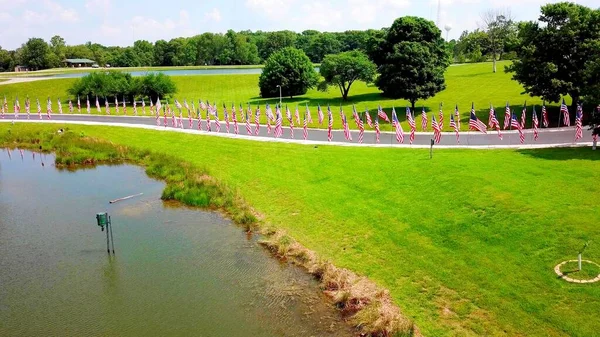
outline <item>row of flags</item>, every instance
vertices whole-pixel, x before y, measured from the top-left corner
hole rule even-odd
[[[194,111],[198,122],[198,129],[201,129],[202,119],[201,110],[206,112],[206,131],[211,132],[211,116],[214,120],[216,132],[221,132],[221,124],[216,103],[212,104],[200,100],[197,109],[193,100],[191,107],[185,99],[183,105],[175,98],[174,103],[179,113],[178,118],[167,102],[163,107],[159,97],[154,105],[150,99],[150,114],[156,117],[156,126],[160,126],[160,114],[162,110],[163,127],[170,125],[174,127],[184,128],[183,121],[183,107],[187,110],[188,127],[193,128]],[[374,121],[367,109],[362,115],[354,105],[352,115],[358,129],[358,142],[362,143],[364,139],[365,122],[371,128],[375,130],[377,143],[380,143],[380,118],[392,125],[395,131],[395,137],[398,143],[404,143],[404,131],[393,107],[390,120],[386,112],[379,106]],[[233,133],[239,134],[237,113],[239,112],[241,121],[245,121],[246,131],[249,135],[258,135],[260,128],[260,105],[254,111],[249,104],[246,111],[240,103],[239,110],[233,104],[229,111],[223,103],[223,116],[227,132],[230,133],[230,122],[234,125]],[[469,120],[469,130],[487,133],[488,127],[497,132],[499,139],[503,139],[500,125],[494,107],[490,105],[489,117],[487,125],[477,118],[473,103]],[[283,135],[283,106],[276,104],[274,113],[268,102],[265,107],[267,133],[279,138]],[[513,129],[519,132],[521,144],[525,141],[524,131],[526,124],[527,104],[523,106],[520,122],[507,102],[505,112],[503,129]],[[285,111],[291,138],[294,138],[294,117],[298,125],[303,124],[303,139],[308,139],[308,124],[313,122],[307,103],[303,120],[301,124],[299,109],[297,105],[293,116],[286,104]],[[437,121],[434,113],[431,118],[434,141],[440,143],[445,120],[441,103]],[[454,113],[450,115],[450,127],[455,133],[457,143],[460,143],[460,114],[457,104]],[[582,122],[583,116],[582,105],[578,103],[575,124],[576,128],[575,142],[583,137]],[[414,113],[407,106],[406,117],[410,128],[409,141],[411,145],[415,139],[416,125]],[[352,136],[346,115],[340,106],[340,117],[343,126],[344,136],[347,141],[352,141]],[[563,98],[560,110],[559,125],[562,116],[563,126],[571,126],[568,108]],[[328,141],[333,141],[333,114],[328,104],[327,109],[327,129]],[[539,138],[539,124],[538,115],[534,106],[532,112],[532,127],[535,141]],[[422,107],[421,118],[421,130],[426,132],[429,122],[426,111]],[[543,128],[549,126],[548,115],[544,103],[541,114]],[[124,114],[128,113],[124,97],[121,104],[115,97],[116,114],[121,106]],[[49,120],[53,112],[51,99],[47,98],[46,115]],[[4,102],[0,108],[0,117],[3,118],[9,107],[5,96]],[[319,124],[323,124],[325,116],[319,104],[317,110]],[[15,120],[21,111],[18,96],[14,104]],[[31,111],[31,103],[28,96],[25,102],[25,109],[29,120]],[[39,99],[36,99],[38,117],[42,120],[42,110]],[[98,113],[102,112],[98,97],[96,95],[95,104]],[[105,113],[110,116],[109,101],[105,99]],[[89,95],[86,99],[86,112],[91,113]],[[63,114],[62,101],[58,98],[58,113]],[[141,104],[143,115],[147,114],[145,101],[143,98]],[[138,115],[137,102],[133,101],[133,114]],[[77,97],[77,110],[81,113],[81,99]],[[68,106],[69,112],[73,113],[74,107],[69,99]],[[254,131],[252,131],[251,124],[252,117],[254,117]],[[598,135],[594,135],[595,141]]]

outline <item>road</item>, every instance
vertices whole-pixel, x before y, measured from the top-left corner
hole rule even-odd
[[[174,131],[266,141],[278,141],[321,144],[329,144],[327,137],[327,130],[319,129],[308,129],[308,141],[303,141],[303,131],[301,127],[294,129],[294,140],[291,139],[290,128],[286,125],[283,129],[283,137],[274,140],[273,133],[268,134],[266,125],[260,125],[259,134],[255,135],[255,126],[252,122],[252,135],[248,135],[244,123],[238,123],[240,135],[234,135],[233,123],[230,123],[230,134],[226,133],[225,123],[221,120],[221,132],[217,135],[214,120],[211,124],[212,133],[205,131],[206,121],[202,121],[202,131],[197,131],[197,120],[193,120],[193,130],[188,129],[189,123],[187,119],[183,118],[184,130],[171,127],[172,118],[168,119],[169,125],[166,129],[163,125],[164,119],[160,119],[160,127],[157,127],[155,118],[147,116],[121,116],[52,114],[52,118],[49,122],[44,114],[41,121],[36,114],[32,114],[28,122],[42,122],[85,124],[92,125],[100,124]],[[539,129],[539,139],[534,142],[532,129],[525,130],[525,141],[523,145],[519,142],[519,135],[517,131],[502,131],[503,139],[499,138],[496,131],[489,131],[487,135],[473,131],[460,133],[460,143],[457,143],[455,132],[443,132],[441,142],[435,147],[470,148],[552,147],[559,146],[575,146],[590,145],[592,141],[591,132],[584,128],[584,138],[574,142],[575,127],[560,127],[562,128]],[[376,135],[374,131],[365,131],[363,146],[385,146],[404,147],[409,146],[418,148],[429,147],[433,132],[416,132],[413,145],[409,145],[409,131],[404,130],[404,144],[399,144],[396,140],[394,132],[381,132],[380,143],[376,143]],[[334,130],[332,145],[358,145],[358,130],[351,130],[353,141],[346,141],[342,130]],[[7,114],[0,121],[7,122],[13,122],[14,114]],[[26,115],[21,114],[16,122],[27,121]]]

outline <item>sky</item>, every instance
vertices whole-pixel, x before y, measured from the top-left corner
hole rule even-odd
[[[4,49],[15,49],[32,37],[40,37],[48,41],[54,35],[61,35],[68,44],[79,44],[90,41],[109,46],[123,46],[132,45],[133,41],[143,39],[153,42],[157,40],[192,36],[206,32],[225,32],[229,29],[236,31],[245,30],[262,31],[289,30],[300,32],[307,29],[323,31],[337,31],[389,27],[397,17],[409,15],[422,17],[438,22],[438,1],[441,5],[439,25],[441,30],[447,25],[452,27],[448,35],[450,39],[459,37],[461,32],[478,28],[481,22],[480,15],[483,11],[496,8],[509,9],[516,20],[534,20],[538,18],[540,6],[547,3],[560,1],[529,0],[173,0],[169,1],[161,0],[0,0],[0,46]],[[600,6],[600,0],[578,0],[580,4],[596,8]]]

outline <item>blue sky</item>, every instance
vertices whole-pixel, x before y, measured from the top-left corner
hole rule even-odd
[[[109,45],[130,46],[136,39],[145,39],[153,42],[159,39],[169,39],[181,36],[191,36],[205,32],[225,32],[228,28],[237,31],[246,29],[267,31],[287,29],[300,32],[306,29],[314,29],[322,31],[342,31],[350,29],[380,28],[391,24],[395,18],[407,15],[421,16],[436,21],[438,16],[438,0],[220,0],[46,0],[0,0],[0,46],[5,49],[17,48],[30,37],[41,37],[48,41],[52,35],[61,35],[70,45],[91,41]],[[480,21],[480,13],[491,8],[509,8],[516,20],[533,20],[538,17],[540,5],[554,1],[532,0],[441,0],[440,26],[451,25],[450,38],[458,37],[463,30],[471,30],[477,28]],[[600,0],[579,0],[578,3],[592,7],[599,7]]]

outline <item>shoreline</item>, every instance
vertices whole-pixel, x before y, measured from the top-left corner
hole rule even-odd
[[[344,319],[354,326],[361,335],[378,336],[387,336],[396,333],[412,336],[422,336],[415,324],[403,315],[399,307],[393,303],[389,291],[376,285],[374,282],[347,269],[338,268],[328,261],[323,260],[282,231],[269,228],[272,225],[265,222],[262,215],[256,211],[242,199],[236,191],[212,177],[204,170],[185,162],[178,162],[166,155],[113,144],[102,139],[76,135],[67,129],[63,134],[41,132],[30,134],[12,134],[9,130],[7,139],[0,138],[0,146],[7,148],[20,148],[44,152],[54,152],[56,156],[55,165],[59,168],[104,164],[123,162],[143,167],[149,177],[165,181],[166,185],[162,193],[161,199],[178,201],[185,205],[218,211],[248,232],[260,233],[265,239],[260,242],[275,257],[288,261],[301,267],[319,281],[324,294],[331,299]]]

